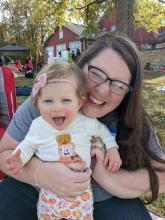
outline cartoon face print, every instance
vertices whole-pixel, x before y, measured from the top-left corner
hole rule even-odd
[[[59,152],[60,156],[67,157],[67,158],[71,158],[71,157],[74,153],[74,147],[71,143],[69,144],[60,145],[59,150]]]
[[[62,162],[67,163],[78,162],[82,161],[81,157],[77,154],[75,150],[75,146],[74,143],[71,143],[71,138],[70,134],[65,134],[63,135],[58,135],[56,138],[57,143],[58,143],[60,159],[58,159]]]

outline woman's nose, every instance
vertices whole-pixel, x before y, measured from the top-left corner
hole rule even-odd
[[[102,96],[105,95],[109,95],[110,93],[110,84],[109,80],[105,81],[104,83],[97,85],[96,90],[97,88],[97,90]]]

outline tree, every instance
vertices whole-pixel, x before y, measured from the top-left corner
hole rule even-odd
[[[58,13],[57,15],[56,13],[56,18],[58,17],[61,19],[61,14],[64,19],[63,18],[63,23],[62,20],[58,21],[58,23],[60,26],[64,24],[66,20],[67,21],[74,22],[72,21],[76,19],[80,23],[78,24],[82,24],[85,28],[83,32],[83,36],[87,37],[91,37],[99,31],[97,21],[100,17],[111,4],[112,6],[113,1],[111,0],[82,0],[84,1],[76,0],[62,0],[64,1],[59,1],[60,9]],[[49,0],[50,4],[54,7],[55,6],[57,1],[53,0]]]
[[[157,32],[158,28],[165,25],[160,21],[163,19],[164,19],[165,12],[165,8],[162,4],[155,0],[144,0],[142,1],[136,1],[134,11],[135,18],[134,22],[137,27],[144,27],[146,30],[154,32]]]
[[[20,43],[27,47],[30,47],[32,52],[33,56],[37,63],[40,58],[41,54],[43,54],[43,42],[46,37],[53,29],[56,24],[54,19],[54,15],[55,11],[52,11],[49,4],[48,4],[43,0],[23,0],[25,1],[19,0],[4,0],[1,5],[1,9],[3,14],[3,22],[5,21],[8,27],[8,32],[10,33],[8,36],[7,41]],[[2,37],[7,31],[1,26]]]
[[[133,12],[133,8],[135,0],[125,0],[119,1],[121,0],[117,0],[115,1],[116,15],[117,31],[121,32],[125,34],[129,37],[132,38],[132,36],[134,29],[133,21],[134,19]]]
[[[86,27],[83,33],[84,37],[93,37],[99,30],[97,21],[107,10],[111,11],[111,7],[116,7],[117,30],[126,34],[127,36],[132,37],[133,29],[135,27],[144,27],[148,30],[155,30],[162,25],[160,21],[164,18],[165,10],[164,4],[157,0],[84,0],[25,0],[1,0],[1,5],[0,10],[2,14],[3,18],[2,22],[0,24],[0,44],[3,45],[9,42],[15,42],[20,43],[27,47],[30,47],[34,58],[38,61],[42,55],[43,51],[43,43],[48,36],[53,32],[55,27],[57,26],[61,27],[66,21],[69,22],[77,21]]]

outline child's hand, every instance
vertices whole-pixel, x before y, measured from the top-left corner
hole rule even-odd
[[[7,158],[6,162],[8,166],[8,169],[14,174],[18,173],[21,169],[23,166],[23,164],[21,160],[20,153],[21,155],[21,150],[17,150],[19,151],[16,151],[16,153],[12,155]]]
[[[104,161],[104,165],[107,165],[108,168],[107,169],[109,173],[111,173],[117,171],[120,167],[122,163],[119,152],[118,153],[118,148],[116,147],[115,147],[108,149],[106,152],[106,153]]]

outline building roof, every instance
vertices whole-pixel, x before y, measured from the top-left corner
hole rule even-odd
[[[78,35],[81,35],[85,27],[84,26],[72,23],[70,24],[71,23],[66,23],[63,25]]]
[[[64,26],[70,30],[75,33],[79,36],[81,36],[82,33],[85,27],[84,26],[72,23],[69,23],[67,22],[61,27],[65,27]],[[51,34],[45,39],[43,46],[45,46],[47,42],[50,38],[54,36],[55,33]],[[59,26],[56,26],[54,30],[57,30],[55,29]]]
[[[6,46],[0,47],[0,54],[6,55],[17,54],[24,54],[22,53],[28,54],[30,53],[30,49],[28,48],[22,47],[21,45],[15,44],[11,44]]]

